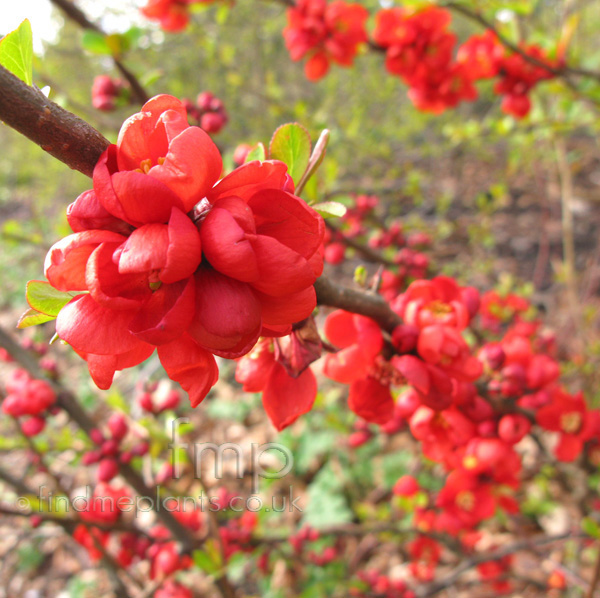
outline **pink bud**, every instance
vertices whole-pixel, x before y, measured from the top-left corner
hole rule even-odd
[[[107,424],[111,434],[114,440],[119,441],[124,438],[128,431],[128,425],[125,416],[121,413],[113,413],[110,417]]]
[[[118,473],[119,470],[117,462],[111,458],[103,458],[99,463],[97,471],[97,478],[99,482],[108,482],[114,478]]]

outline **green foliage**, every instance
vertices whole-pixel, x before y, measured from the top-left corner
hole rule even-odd
[[[347,210],[345,206],[341,203],[332,201],[327,201],[314,204],[313,203],[311,207],[321,214],[322,218],[337,217],[342,217],[346,214]]]
[[[288,171],[295,184],[298,184],[305,172],[308,166],[311,153],[311,142],[309,133],[305,128],[297,123],[289,123],[279,127],[274,133],[269,146],[269,154],[271,159],[282,160],[288,167]]]
[[[333,470],[330,462],[319,471],[308,489],[308,502],[303,515],[303,523],[317,529],[337,524],[349,523],[352,519],[353,515],[343,491],[343,485],[338,473]]]
[[[249,152],[246,158],[245,162],[248,162],[256,160],[263,161],[266,159],[266,153],[265,148],[263,144],[259,142]]]
[[[96,31],[90,30],[86,30],[83,34],[81,43],[85,50],[93,54],[102,55],[111,55],[112,51],[107,41],[107,36],[104,35]]]
[[[49,316],[56,317],[64,306],[75,297],[79,293],[73,292],[66,292],[58,291],[47,282],[34,280],[28,282],[26,286],[26,298],[31,308]]]
[[[17,29],[10,33],[0,40],[0,64],[10,71],[28,85],[33,85],[33,56],[32,33],[31,26],[29,20],[25,19]]]

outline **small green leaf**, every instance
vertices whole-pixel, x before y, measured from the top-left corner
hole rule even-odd
[[[112,51],[110,46],[107,41],[106,36],[98,32],[91,30],[87,30],[83,33],[82,40],[82,44],[84,49],[94,54],[103,55],[111,55]]]
[[[32,74],[33,52],[32,32],[29,20],[25,19],[17,29],[3,37],[0,41],[0,64],[28,85],[32,85],[33,81]]]
[[[77,292],[66,292],[58,291],[47,282],[34,280],[27,283],[26,292],[26,299],[31,308],[53,318],[57,316],[62,308],[78,294]]]
[[[288,123],[278,128],[272,137],[269,149],[269,154],[272,159],[280,160],[288,166],[288,171],[294,182],[296,184],[300,181],[308,166],[311,153],[311,143],[310,136],[307,130],[297,123]]]
[[[264,145],[260,141],[251,149],[246,158],[245,163],[256,160],[263,161],[266,159],[266,153]]]
[[[193,560],[196,566],[200,569],[209,574],[214,574],[218,572],[220,568],[219,563],[215,561],[208,551],[197,550],[192,553]]]
[[[325,218],[332,217],[342,217],[347,213],[347,208],[342,204],[338,202],[332,201],[320,202],[322,203],[313,204],[311,207],[318,212]]]
[[[582,531],[583,531],[590,536],[596,538],[600,538],[600,528],[599,524],[592,519],[587,517],[582,520],[581,525]]]
[[[154,69],[156,70],[151,70],[146,72],[140,77],[140,81],[143,87],[149,87],[156,83],[164,74],[163,70],[158,69]]]
[[[22,329],[31,326],[42,324],[55,319],[55,316],[51,316],[37,311],[38,310],[30,309],[23,313],[20,317],[16,328]]]

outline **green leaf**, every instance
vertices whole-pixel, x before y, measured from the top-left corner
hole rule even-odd
[[[33,309],[29,309],[21,315],[17,324],[17,328],[21,329],[32,326],[42,324],[55,319],[55,316],[51,316],[37,311]]]
[[[28,303],[32,309],[52,317],[57,317],[61,309],[80,292],[66,292],[58,291],[47,282],[34,280],[27,283],[26,292],[26,298]]]
[[[10,33],[0,40],[0,64],[28,85],[32,85],[33,81],[32,74],[33,52],[31,24],[26,18],[17,29]]]
[[[332,525],[348,523],[352,520],[353,514],[344,495],[342,482],[335,475],[330,465],[325,465],[315,477],[308,490],[308,503],[305,508],[303,503],[304,512],[302,522],[318,529]]]
[[[264,161],[266,158],[266,153],[264,145],[260,141],[250,150],[245,160],[245,163],[255,160]]]
[[[214,561],[207,551],[196,550],[192,553],[192,557],[195,565],[200,569],[209,574],[214,574],[218,572],[220,568],[219,563]]]
[[[82,44],[84,49],[94,54],[103,55],[112,55],[112,51],[110,46],[107,41],[106,36],[98,32],[91,30],[87,30],[83,33],[82,40]]]
[[[581,525],[582,531],[594,538],[600,538],[600,528],[599,524],[592,519],[587,517],[582,520]]]
[[[288,167],[288,171],[294,182],[296,184],[300,181],[308,166],[311,153],[311,143],[310,136],[307,130],[297,123],[288,123],[278,128],[272,137],[269,149],[270,158],[284,162]]]
[[[325,218],[334,217],[342,217],[347,213],[347,208],[342,204],[338,202],[332,201],[328,201],[315,204],[310,206]]]

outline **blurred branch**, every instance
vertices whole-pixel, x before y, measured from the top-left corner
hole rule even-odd
[[[594,598],[596,588],[600,582],[600,543],[596,542],[596,546],[598,553],[596,557],[593,574],[592,580],[586,594],[586,598]]]
[[[89,435],[92,430],[97,427],[94,421],[85,411],[72,393],[57,382],[47,380],[53,387],[57,395],[57,405],[64,409],[70,417],[74,421]],[[31,355],[10,337],[4,330],[0,327],[0,347],[4,348],[31,376],[37,379],[46,379],[45,375]],[[197,543],[190,531],[177,520],[169,510],[161,509],[160,501],[153,501],[153,505],[158,518],[172,534],[183,546],[186,551],[192,550]],[[131,466],[120,463],[119,468],[120,473],[130,486],[141,496],[156,497],[156,489],[149,488],[141,477]]]
[[[600,82],[600,72],[596,72],[564,65],[559,68],[554,67],[541,60],[529,54],[505,36],[495,27],[493,23],[487,19],[478,12],[473,11],[465,6],[456,2],[448,2],[440,6],[442,6],[454,11],[490,30],[494,33],[503,46],[515,53],[531,64],[545,70],[558,78],[562,79],[567,87],[580,99],[584,100],[598,107],[600,103],[592,98],[588,97],[580,91],[576,84],[572,81],[569,75],[573,75],[590,78]]]
[[[103,35],[107,35],[100,27],[88,20],[85,14],[74,4],[69,0],[50,0],[50,2],[60,9],[64,15],[84,29],[92,30]],[[118,58],[112,56],[113,63],[129,84],[136,100],[143,104],[150,98],[146,91],[137,78]]]
[[[361,243],[347,236],[334,225],[328,221],[326,221],[326,225],[334,234],[331,241],[338,241],[350,248],[354,249],[356,251],[368,261],[382,264],[386,266],[397,266],[393,261],[387,259],[367,245]]]
[[[520,551],[527,550],[555,542],[563,541],[580,538],[588,538],[587,534],[569,531],[564,533],[552,536],[541,536],[516,542],[495,550],[475,555],[457,567],[447,576],[443,579],[422,588],[417,593],[417,598],[427,598],[435,595],[454,585],[460,576],[464,573],[480,564],[492,561],[496,561]]]

